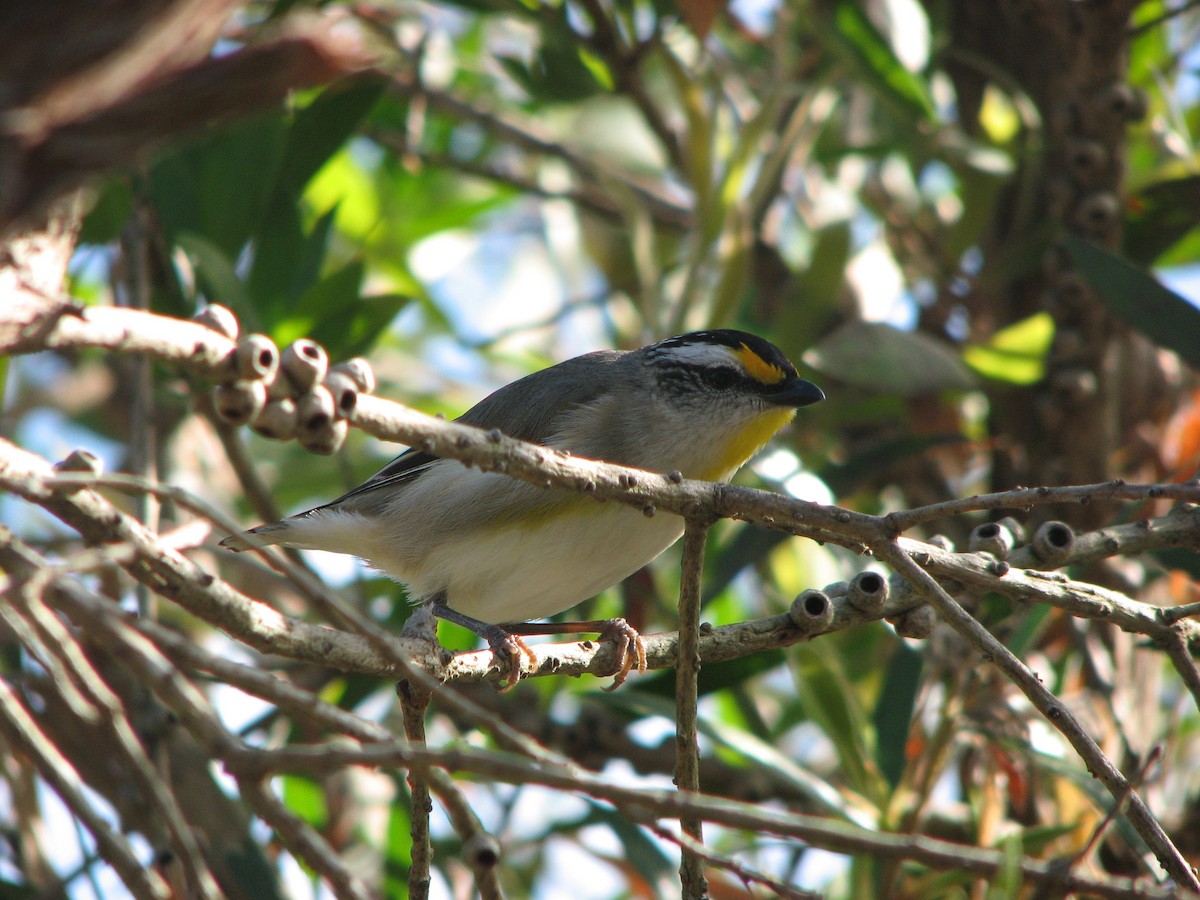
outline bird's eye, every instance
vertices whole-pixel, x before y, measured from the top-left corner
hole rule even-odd
[[[730,369],[722,367],[709,370],[705,373],[705,380],[710,388],[717,390],[727,390],[733,387],[739,378],[736,373]]]

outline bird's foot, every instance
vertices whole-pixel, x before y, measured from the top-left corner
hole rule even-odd
[[[535,655],[518,634],[507,627],[483,622],[452,609],[440,598],[434,598],[426,607],[434,616],[461,625],[487,641],[495,659],[501,676],[498,689],[503,693],[513,689],[522,677],[522,658],[527,659],[531,667],[536,669],[538,663]]]
[[[495,658],[500,664],[502,680],[497,686],[500,693],[511,691],[519,682],[522,676],[522,657],[528,660],[531,667],[536,669],[538,663],[536,655],[520,636],[511,632],[500,626],[493,625],[480,635],[486,639]]]
[[[639,632],[627,623],[624,618],[615,618],[608,621],[599,634],[599,640],[615,642],[618,666],[614,673],[614,681],[604,691],[612,691],[618,688],[624,683],[635,662],[640,673],[644,674],[647,669],[647,662],[645,642]]]
[[[600,641],[610,641],[614,643],[617,662],[614,672],[614,683],[604,690],[614,690],[624,683],[635,662],[639,672],[644,673],[647,668],[647,662],[645,644],[639,632],[623,618],[617,618],[581,622],[521,623],[504,625],[503,629],[512,634],[570,634],[593,633],[598,635]]]

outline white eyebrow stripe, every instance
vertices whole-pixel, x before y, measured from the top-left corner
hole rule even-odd
[[[695,343],[668,346],[660,350],[663,356],[684,364],[703,366],[732,366],[741,371],[745,370],[731,349],[723,345]]]

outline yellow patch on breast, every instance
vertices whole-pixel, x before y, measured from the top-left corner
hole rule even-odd
[[[773,435],[790,422],[797,411],[788,407],[765,411],[739,431],[728,436],[711,465],[700,468],[691,473],[683,473],[691,477],[712,481],[723,480],[729,477],[767,443]]]

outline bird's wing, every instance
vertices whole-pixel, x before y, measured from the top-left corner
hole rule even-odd
[[[509,437],[542,443],[557,433],[566,413],[597,400],[608,383],[597,367],[615,363],[623,354],[617,351],[597,351],[528,375],[499,389],[478,403],[455,421],[484,429],[496,428]],[[363,483],[335,500],[316,509],[325,509],[385,488],[395,488],[418,477],[442,457],[411,447],[394,459]]]

